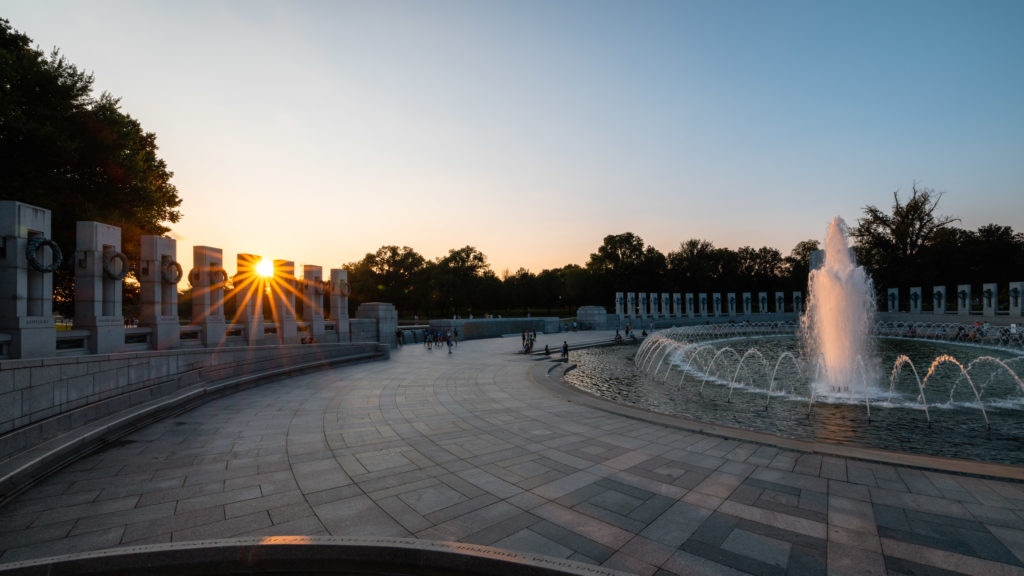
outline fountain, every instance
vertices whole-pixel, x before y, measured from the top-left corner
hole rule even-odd
[[[794,438],[987,461],[1024,464],[1024,432],[1019,425],[1024,407],[1024,333],[1007,328],[949,323],[876,322],[870,279],[862,267],[857,266],[848,247],[845,223],[838,217],[829,224],[823,262],[810,274],[807,312],[797,322],[748,322],[687,326],[658,331],[637,347],[616,347],[578,352],[575,357],[578,367],[565,376],[572,385],[611,400],[692,419]]]
[[[869,331],[874,315],[871,280],[863,268],[855,265],[847,240],[847,226],[838,215],[830,223],[825,242],[823,266],[810,272],[808,285],[809,297],[807,313],[802,318],[802,330],[809,357],[819,359],[822,373],[816,383],[819,394],[847,394],[862,396],[868,393],[869,380],[865,368],[869,350]]]

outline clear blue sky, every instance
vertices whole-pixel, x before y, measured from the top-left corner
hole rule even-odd
[[[785,255],[802,239],[822,239],[833,215],[854,223],[868,203],[888,209],[897,188],[907,193],[914,182],[943,193],[940,212],[961,217],[964,229],[995,222],[1024,232],[1024,1],[750,1],[600,2],[596,1],[350,2],[47,1],[0,0],[0,14],[47,51],[56,45],[71,61],[95,74],[95,87],[122,98],[122,108],[158,135],[160,153],[174,172],[185,218],[173,227],[182,261],[190,264],[193,243],[222,247],[230,264],[238,251],[336,268],[386,244],[408,245],[430,259],[467,244],[484,251],[496,272],[584,264],[606,235],[631,231],[666,254],[694,236],[728,248],[774,246]]]

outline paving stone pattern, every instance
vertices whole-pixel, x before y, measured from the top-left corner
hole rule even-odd
[[[1024,485],[787,450],[776,447],[695,433],[606,412],[561,398],[532,380],[550,360],[516,354],[518,338],[463,342],[451,354],[414,345],[396,351],[391,360],[307,374],[244,391],[152,425],[50,477],[0,510],[0,563],[125,545],[264,535],[384,536],[472,543],[566,558],[638,574],[1024,574]],[[542,336],[539,343],[558,350],[562,342],[596,337],[594,333]]]

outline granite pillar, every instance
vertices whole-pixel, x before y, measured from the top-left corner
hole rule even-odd
[[[125,321],[123,314],[122,281],[129,271],[129,262],[121,250],[121,231],[119,227],[96,222],[78,221],[76,225],[76,249],[74,261],[75,279],[74,301],[74,328],[90,331],[89,347],[90,353],[107,354],[123,350],[125,346]]]

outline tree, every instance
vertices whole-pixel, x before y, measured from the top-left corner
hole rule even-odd
[[[645,249],[644,241],[638,236],[630,232],[616,235],[606,235],[596,253],[592,253],[586,267],[596,273],[607,274],[617,279],[625,277],[635,272],[643,262]]]
[[[703,239],[692,238],[680,244],[679,249],[668,254],[667,261],[671,276],[676,285],[693,292],[705,292],[711,289],[712,285],[719,275],[720,254],[711,241]]]
[[[766,288],[776,282],[781,277],[784,266],[782,254],[776,248],[763,247],[756,249],[746,246],[736,251],[738,263],[738,275],[740,284],[743,289],[749,290],[759,286]]]
[[[14,30],[6,19],[0,20],[0,120],[0,199],[21,201],[52,210],[52,237],[68,254],[74,251],[77,221],[95,220],[122,228],[122,251],[134,262],[139,256],[141,234],[162,235],[170,230],[163,224],[179,222],[181,202],[165,162],[157,156],[156,135],[144,131],[138,121],[121,111],[118,99],[105,92],[98,99],[92,96],[93,76],[80,71],[55,50],[48,57],[32,47],[29,37]],[[71,258],[67,258],[64,266],[55,274],[55,294],[71,294],[73,279]],[[55,301],[57,311],[68,316],[71,312],[71,301]]]
[[[454,313],[473,313],[477,305],[488,299],[483,297],[495,289],[495,281],[499,280],[490,269],[485,255],[474,247],[468,245],[462,248],[449,250],[449,254],[437,261],[432,279],[438,303],[445,314]],[[485,286],[489,292],[477,292]]]
[[[789,256],[784,259],[784,272],[790,289],[798,289],[802,291],[807,289],[809,276],[811,255],[820,249],[820,241],[809,239],[797,243],[792,250]]]
[[[900,285],[913,277],[914,260],[920,252],[931,240],[936,232],[960,220],[954,217],[937,215],[936,211],[942,194],[926,188],[919,188],[915,182],[912,188],[911,197],[904,203],[900,201],[898,190],[893,193],[894,202],[889,215],[871,204],[864,208],[865,216],[858,220],[858,225],[848,231],[854,240],[858,262],[868,270],[877,282],[883,285]]]

